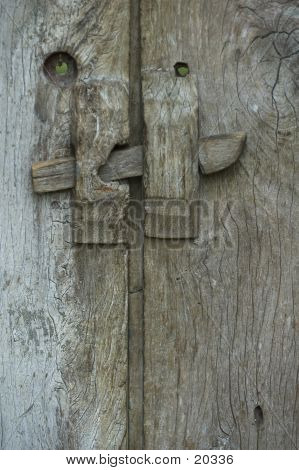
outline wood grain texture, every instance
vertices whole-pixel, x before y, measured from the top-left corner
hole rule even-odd
[[[197,77],[200,136],[230,133],[242,129],[248,135],[246,149],[237,164],[218,175],[200,176],[200,236],[193,242],[178,243],[145,239],[145,448],[150,449],[298,449],[298,372],[299,368],[298,339],[298,243],[299,209],[297,177],[298,163],[298,1],[269,2],[247,0],[220,2],[216,0],[158,0],[154,2],[142,1],[143,69],[171,73],[175,62],[187,62],[191,73]],[[160,150],[152,140],[152,159],[157,158]]]
[[[75,187],[76,181],[76,160],[72,158],[59,158],[35,163],[32,166],[33,190],[37,193],[51,192],[68,189]],[[112,152],[106,164],[100,166],[99,175],[102,181],[107,182],[141,176],[143,175],[143,146],[137,146],[130,148]]]
[[[130,178],[143,176],[143,146],[141,145],[130,148],[116,151],[112,152],[106,164],[100,167],[99,174],[102,181],[106,182]]]
[[[75,186],[76,178],[76,159],[66,158],[64,159],[58,159],[39,162],[32,165],[32,180],[34,192],[39,193],[51,192],[73,188]]]
[[[230,166],[238,160],[242,153],[246,139],[246,134],[240,132],[232,134],[210,136],[199,139],[199,149],[198,153],[199,163],[201,170],[204,174],[209,174],[224,170]],[[76,160],[71,158],[58,159],[39,162],[32,165],[33,190],[38,193],[51,192],[73,188],[76,182]],[[107,182],[143,176],[143,145],[139,146],[113,151],[105,164],[100,166],[99,171],[99,177],[103,182]]]
[[[211,174],[226,169],[236,162],[240,157],[243,151],[246,140],[246,134],[239,131],[238,133],[205,137],[199,139],[199,148],[198,155],[200,168],[203,174]]]
[[[125,0],[98,1],[88,0],[58,0],[54,2],[31,0],[23,2],[3,0],[0,9],[1,95],[0,135],[2,154],[0,183],[5,189],[1,206],[1,305],[0,328],[1,343],[0,398],[1,402],[0,439],[2,449],[115,449],[126,447],[127,421],[127,250],[121,245],[116,248],[109,246],[80,246],[72,244],[71,220],[74,201],[69,192],[46,194],[40,197],[33,193],[31,185],[31,164],[38,159],[63,158],[69,153],[71,120],[70,115],[72,88],[58,88],[47,80],[42,69],[44,57],[55,50],[66,50],[78,61],[78,79],[81,84],[105,81],[128,83],[129,37],[129,2]]]
[[[77,175],[75,193],[77,205],[76,219],[74,225],[74,242],[87,244],[94,243],[110,244],[115,243],[122,243],[127,240],[126,225],[125,221],[129,200],[129,189],[127,183],[104,183],[99,176],[99,168],[106,163],[112,151],[116,144],[127,144],[129,136],[128,109],[128,85],[126,81],[109,80],[109,75],[106,80],[102,79],[97,83],[78,85],[73,90],[72,141],[76,154]]]
[[[197,155],[198,133],[198,105],[196,84],[192,75],[182,78],[176,77],[174,72],[160,71],[148,71],[144,68],[142,81],[143,87],[143,100],[146,135],[144,152],[145,156],[145,168],[144,181],[146,202],[145,207],[145,234],[150,237],[167,238],[191,238],[198,235],[198,224],[189,208],[189,202],[198,197],[198,162]]]

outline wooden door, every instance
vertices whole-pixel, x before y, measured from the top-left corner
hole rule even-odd
[[[5,0],[0,6],[1,44],[0,100],[1,104],[0,129],[3,196],[1,206],[1,315],[0,430],[1,449],[258,449],[294,449],[298,447],[298,236],[298,193],[296,182],[298,159],[298,6],[296,1],[220,0],[58,0],[54,2]],[[96,219],[97,236],[82,235],[77,203],[90,204],[85,189],[102,199],[109,192],[129,216],[129,238],[114,235],[121,214],[109,221],[106,232]],[[221,141],[236,133],[248,136],[240,160],[222,172],[204,176],[198,165],[204,138],[214,135]],[[144,179],[123,180],[94,188],[98,169],[90,161],[102,167],[117,147],[122,157],[130,147],[140,145],[144,148]],[[32,163],[67,159],[67,178],[52,172],[55,183],[76,189],[36,194],[31,179]],[[137,229],[144,212],[145,236]],[[72,172],[76,157],[77,173]],[[141,174],[135,169],[128,176]]]
[[[298,189],[296,173],[298,169],[298,2],[245,0],[222,1],[216,0],[141,0],[142,63],[146,143],[145,148],[145,196],[160,198],[190,196],[195,140],[199,137],[243,131],[247,134],[246,147],[238,163],[223,172],[207,176],[199,175],[199,235],[192,239],[172,242],[157,238],[145,238],[144,269],[145,286],[144,415],[145,448],[150,449],[291,449],[298,448],[298,256]],[[175,80],[174,65],[181,62],[191,73]],[[189,126],[192,132],[180,133]]]
[[[127,446],[127,333],[128,301],[127,248],[122,244],[74,244],[72,239],[73,207],[74,196],[68,191],[37,195],[33,191],[31,179],[31,165],[36,162],[69,156],[72,150],[73,88],[81,89],[80,101],[86,88],[99,85],[98,99],[103,109],[98,120],[101,138],[97,142],[99,154],[105,160],[115,145],[129,143],[129,0],[92,1],[88,0],[60,0],[53,2],[30,0],[22,2],[7,0],[0,5],[1,37],[1,185],[3,192],[1,207],[1,423],[1,449],[60,449],[105,448],[116,449]],[[70,62],[69,74],[64,75],[65,62],[54,64],[45,70],[44,62],[52,53],[70,54],[77,64],[77,77]],[[110,99],[106,108],[103,104],[107,95]],[[65,87],[61,78],[71,81]]]

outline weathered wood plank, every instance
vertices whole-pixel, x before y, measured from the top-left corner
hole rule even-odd
[[[97,83],[79,85],[73,89],[73,106],[74,110],[73,117],[72,141],[76,151],[77,174],[75,191],[78,209],[82,200],[81,210],[76,212],[76,220],[74,224],[74,240],[79,243],[100,243],[104,244],[123,243],[127,241],[127,227],[125,221],[129,200],[129,189],[127,184],[112,183],[106,184],[99,178],[98,169],[107,162],[113,148],[117,144],[127,144],[129,136],[128,113],[128,84],[124,81],[110,80],[102,80]]]
[[[233,133],[241,129],[247,133],[247,144],[238,164],[221,173],[200,178],[200,236],[193,242],[169,242],[145,239],[145,447],[149,449],[199,449],[298,449],[298,372],[299,368],[298,337],[298,296],[294,287],[298,280],[298,255],[299,206],[296,173],[298,162],[298,95],[296,91],[296,66],[298,59],[298,6],[296,2],[260,2],[256,0],[228,2],[192,0],[184,1],[158,0],[154,2],[142,1],[142,51],[143,69],[152,73],[169,73],[177,62],[187,62],[191,73],[197,77],[200,136]],[[159,159],[161,143],[152,141],[147,144],[152,147],[151,159]]]
[[[129,71],[129,0],[115,0],[101,2],[90,0],[58,0],[54,2],[5,0],[0,7],[0,52],[2,65],[0,73],[1,91],[0,139],[3,152],[1,184],[5,189],[1,206],[1,305],[0,328],[1,350],[1,408],[0,431],[2,449],[115,449],[126,447],[127,423],[127,310],[128,300],[127,249],[122,246],[73,246],[71,232],[71,219],[74,202],[69,192],[46,194],[41,197],[33,193],[30,178],[31,166],[38,156],[40,160],[68,155],[71,145],[71,103],[72,88],[59,88],[48,81],[43,71],[44,57],[55,51],[67,50],[77,61],[80,84],[98,83],[103,80],[122,82],[128,91]],[[111,142],[112,147],[119,142]]]
[[[146,204],[145,209],[145,234],[150,237],[165,238],[193,238],[198,235],[198,223],[189,206],[189,202],[198,197],[198,161],[197,157],[198,141],[198,105],[196,84],[193,75],[182,78],[176,77],[174,70],[170,72],[162,71],[143,71],[143,88],[144,116],[146,129],[145,152],[145,171],[144,180]]]

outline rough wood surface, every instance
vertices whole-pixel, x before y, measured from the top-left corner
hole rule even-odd
[[[199,148],[198,155],[201,171],[205,174],[215,173],[229,167],[239,159],[242,153],[246,139],[246,133],[239,132],[232,134],[210,136],[199,139]],[[60,190],[69,189],[75,186],[76,178],[76,159],[65,158],[38,162],[32,165],[33,188],[36,193],[51,192]],[[103,182],[107,182],[143,176],[143,145],[133,147],[112,152],[106,163],[99,168],[99,174],[100,178]]]
[[[142,145],[131,148],[115,151],[111,154],[106,164],[100,167],[99,174],[100,178],[105,182],[113,181],[135,177],[143,176],[143,146]]]
[[[144,67],[142,80],[143,90],[144,119],[146,132],[144,153],[145,157],[145,167],[144,182],[146,203],[145,208],[145,234],[150,237],[165,238],[193,238],[198,235],[198,225],[188,203],[198,197],[198,161],[197,157],[198,139],[198,105],[196,83],[192,74],[184,78],[175,77],[174,69],[170,72],[163,70],[159,71]]]
[[[66,158],[64,159],[57,159],[40,162],[38,162],[32,165],[32,174],[33,190],[37,193],[51,192],[73,188],[75,186],[76,178],[76,163],[75,159]]]
[[[125,242],[127,239],[125,219],[129,201],[129,189],[127,184],[117,183],[104,183],[99,177],[99,168],[106,163],[112,151],[116,144],[127,144],[129,135],[128,114],[128,84],[124,81],[111,80],[108,78],[95,84],[85,84],[75,87],[73,93],[72,141],[76,154],[77,175],[75,192],[77,204],[77,210],[81,204],[80,210],[76,212],[76,220],[74,224],[74,240],[79,243],[103,243],[108,244]]]
[[[218,135],[206,137],[199,139],[199,148],[198,155],[200,168],[203,174],[211,174],[226,169],[237,161],[240,157],[244,148],[246,137],[245,133],[240,132],[235,134]]]
[[[116,449],[127,446],[127,251],[124,247],[72,245],[70,224],[73,201],[68,192],[39,196],[32,193],[31,166],[35,159],[62,158],[70,151],[70,114],[71,88],[58,88],[47,80],[42,69],[44,57],[51,52],[66,50],[77,59],[79,70],[78,79],[82,85],[101,81],[122,82],[128,87],[129,33],[129,0],[117,0],[101,2],[93,0],[58,0],[54,2],[3,0],[0,7],[1,94],[0,136],[2,153],[1,187],[5,188],[1,208],[1,305],[0,328],[1,345],[0,398],[1,402],[0,439],[2,449]]]
[[[68,189],[75,187],[76,181],[76,160],[72,158],[60,158],[34,163],[32,166],[33,190],[37,193],[51,192]],[[143,146],[137,146],[130,148],[112,152],[106,164],[100,166],[99,175],[102,181],[107,182],[141,176],[143,175]]]
[[[296,175],[298,168],[298,1],[262,2],[258,0],[223,1],[215,0],[157,0],[153,2],[142,0],[143,69],[154,74],[170,73],[176,62],[187,62],[191,73],[197,77],[200,136],[231,133],[241,129],[248,134],[246,149],[236,165],[214,176],[200,177],[200,236],[193,242],[166,242],[162,240],[145,239],[145,447],[149,449],[175,449],[293,449],[298,448],[298,374],[299,370],[298,335],[298,233],[299,225],[298,182]],[[148,134],[152,165],[158,164],[161,156],[161,143]],[[163,152],[172,146],[174,141],[165,139]],[[178,165],[179,155],[175,154],[173,166]]]

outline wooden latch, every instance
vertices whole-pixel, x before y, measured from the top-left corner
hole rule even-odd
[[[36,193],[44,193],[74,188],[73,239],[75,243],[122,243],[127,241],[126,214],[128,203],[128,185],[121,182],[128,178],[144,175],[145,195],[145,233],[148,237],[161,238],[196,238],[199,232],[196,207],[192,209],[192,202],[198,198],[199,183],[198,166],[205,175],[217,172],[230,166],[241,156],[247,135],[243,132],[198,138],[196,87],[191,77],[183,79],[152,73],[145,77],[143,85],[144,97],[145,121],[147,131],[145,149],[141,146],[113,150],[116,144],[125,142],[128,135],[126,112],[112,106],[118,93],[121,102],[121,96],[127,92],[123,86],[104,84],[77,86],[73,92],[73,108],[72,143],[76,154],[67,158],[60,158],[36,163],[32,166],[33,188]],[[143,151],[145,155],[145,170],[144,172]]]
[[[38,162],[32,165],[33,188],[35,192],[40,194],[44,193],[70,189],[74,188],[76,184],[76,158],[60,158]],[[106,183],[114,181],[126,179],[143,175],[143,146],[135,146],[135,147],[112,151],[108,161],[99,169],[99,175],[102,181]]]

